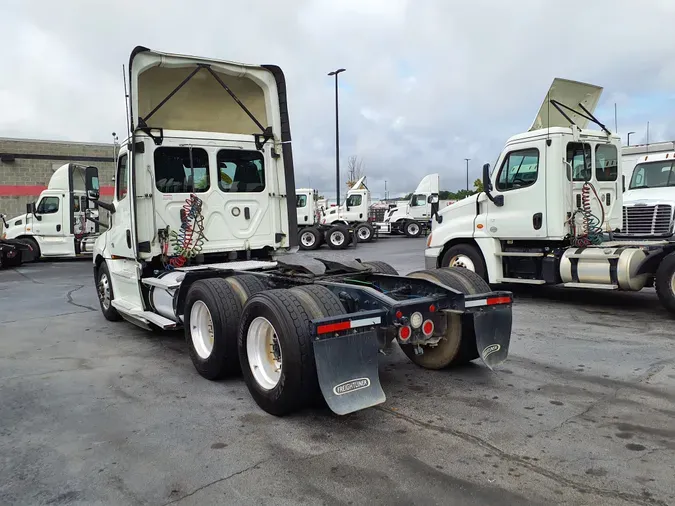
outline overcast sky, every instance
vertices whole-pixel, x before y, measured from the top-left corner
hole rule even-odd
[[[334,83],[325,73],[341,66],[340,109],[343,182],[349,155],[363,158],[370,188],[377,197],[382,195],[386,178],[391,195],[412,191],[425,173],[440,172],[442,189],[456,190],[465,186],[465,157],[470,157],[470,182],[479,176],[482,163],[494,163],[507,137],[528,129],[554,76],[589,82],[606,88],[596,114],[614,130],[614,102],[618,107],[618,133],[636,132],[630,143],[646,141],[646,121],[650,122],[650,141],[675,140],[675,0],[568,0],[561,2],[538,0],[274,0],[134,1],[0,0],[0,42],[2,62],[0,85],[0,136],[109,142],[113,131],[124,132],[124,105],[121,67],[136,44],[167,52],[193,54],[250,63],[275,63],[284,69],[288,84],[297,186],[313,186],[326,195],[334,195]]]

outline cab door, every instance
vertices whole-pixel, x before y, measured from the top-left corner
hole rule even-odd
[[[40,198],[36,208],[36,219],[33,220],[33,230],[43,256],[69,256],[74,255],[74,242],[64,224],[69,224],[67,205],[68,203],[64,195],[60,194],[58,195],[45,195]]]
[[[545,145],[544,140],[536,142],[529,142],[520,146],[513,146],[506,152],[497,168],[492,174],[493,196],[503,196],[503,206],[498,206],[490,201],[486,201],[487,211],[487,219],[486,226],[488,234],[499,239],[521,239],[542,238],[547,236],[546,196]]]

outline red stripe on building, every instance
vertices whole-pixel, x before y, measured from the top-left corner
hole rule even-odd
[[[41,192],[47,189],[47,187],[39,185],[0,185],[0,197],[29,196],[39,196]],[[114,194],[114,187],[110,186],[105,187],[101,187],[100,192],[101,196],[105,196],[112,197]]]

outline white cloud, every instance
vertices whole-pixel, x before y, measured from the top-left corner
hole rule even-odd
[[[674,19],[675,3],[670,0],[569,0],[561,4],[536,0],[489,1],[421,0],[250,0],[243,2],[156,0],[123,0],[110,4],[82,0],[40,1],[4,0],[0,20],[0,42],[3,48],[3,79],[0,84],[0,135],[109,141],[111,131],[124,131],[121,67],[136,44],[161,50],[249,62],[277,63],[287,76],[297,178],[304,186],[309,180],[325,194],[334,193],[334,88],[326,72],[342,66],[340,105],[341,147],[344,180],[347,158],[354,153],[365,160],[371,186],[382,192],[385,178],[391,194],[410,192],[425,174],[439,170],[443,188],[454,189],[465,186],[465,157],[472,158],[470,179],[477,178],[483,161],[493,163],[507,137],[528,128],[553,77],[559,76],[604,85],[606,93],[598,111],[607,125],[613,125],[613,103],[618,104],[620,132],[636,131],[635,141],[644,135],[649,120],[652,141],[675,138],[674,100],[675,78],[675,31],[664,28],[663,19]]]

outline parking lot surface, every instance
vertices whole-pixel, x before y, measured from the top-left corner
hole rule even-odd
[[[515,290],[514,325],[509,359],[494,373],[479,362],[453,371],[428,371],[415,367],[397,347],[380,361],[381,382],[388,397],[383,405],[340,418],[325,408],[310,409],[282,419],[270,416],[256,406],[240,378],[210,383],[199,376],[190,362],[182,332],[151,333],[124,322],[108,323],[99,312],[90,261],[40,262],[0,273],[0,504],[111,504],[118,505],[289,504],[486,505],[521,504],[666,505],[675,503],[675,337],[671,320],[651,290],[634,294],[543,289]],[[315,256],[336,255],[389,262],[403,274],[423,267],[424,239],[385,239],[339,253],[323,250]]]

